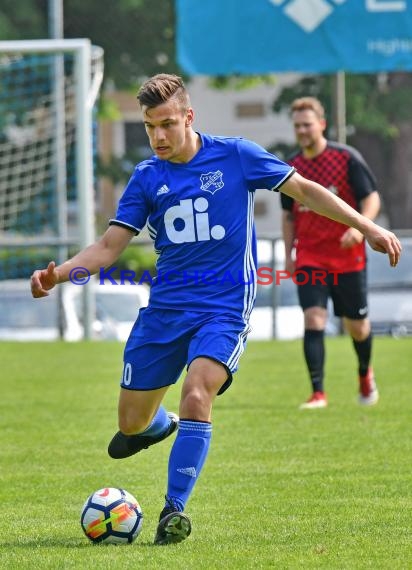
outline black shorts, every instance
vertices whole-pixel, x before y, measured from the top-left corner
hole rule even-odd
[[[303,310],[313,307],[321,307],[326,309],[329,297],[333,300],[334,314],[338,317],[344,317],[355,320],[360,320],[365,319],[368,315],[366,269],[360,271],[344,273],[330,272],[318,268],[308,267],[302,267],[295,271],[294,279],[297,284],[299,300],[301,306]]]

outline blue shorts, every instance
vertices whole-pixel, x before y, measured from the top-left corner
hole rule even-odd
[[[239,359],[245,348],[246,338],[250,328],[243,320],[227,314],[192,311],[166,310],[147,307],[141,309],[126,344],[124,354],[124,367],[121,382],[121,388],[136,390],[153,390],[176,383],[184,369],[197,357],[208,357],[222,364],[228,372],[228,378],[219,391],[219,395],[228,388],[232,381],[232,375],[237,369]]]

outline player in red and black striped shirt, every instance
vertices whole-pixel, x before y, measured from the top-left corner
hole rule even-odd
[[[297,270],[296,278],[300,283],[298,287],[299,298],[305,317],[304,352],[313,390],[312,397],[300,407],[306,409],[326,407],[327,401],[324,389],[324,334],[327,318],[327,303],[329,296],[333,300],[335,315],[342,317],[346,329],[352,338],[359,365],[359,403],[366,405],[375,404],[379,398],[371,365],[372,338],[367,306],[365,242],[361,233],[354,229],[319,215],[282,193],[282,224],[286,253],[286,269],[292,273]],[[373,221],[379,211],[380,201],[374,176],[360,153],[352,147],[328,141],[324,135],[326,124],[323,107],[316,98],[304,97],[294,101],[291,107],[292,120],[300,150],[289,161],[301,175],[322,185]],[[291,259],[295,247],[296,260]]]

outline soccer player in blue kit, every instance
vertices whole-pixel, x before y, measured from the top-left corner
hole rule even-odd
[[[193,130],[194,114],[187,91],[180,77],[167,74],[159,74],[147,80],[140,89],[138,97],[146,130],[154,156],[137,165],[120,201],[116,215],[106,232],[98,241],[59,266],[51,261],[46,269],[34,271],[31,280],[33,297],[44,297],[56,284],[68,281],[72,268],[83,267],[93,274],[111,265],[146,223],[158,254],[158,277],[153,280],[148,308],[141,309],[125,347],[119,402],[119,431],[109,444],[108,454],[115,459],[128,457],[177,432],[169,457],[167,491],[154,542],[160,545],[183,541],[191,533],[191,522],[184,509],[206,459],[212,434],[211,412],[214,399],[229,387],[244,349],[256,290],[256,239],[253,218],[255,189],[281,191],[317,212],[360,230],[374,249],[388,254],[391,266],[397,265],[401,250],[398,237],[364,217],[320,185],[302,177],[291,167],[253,142],[239,138],[214,137]],[[164,409],[162,400],[169,386],[175,383],[185,368],[178,417]]]

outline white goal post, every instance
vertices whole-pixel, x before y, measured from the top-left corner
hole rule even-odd
[[[103,49],[91,45],[90,39],[46,39],[48,40],[0,41],[0,116],[0,176],[0,250],[5,258],[10,259],[14,250],[18,258],[30,249],[32,257],[37,248],[52,247],[59,262],[70,245],[82,249],[95,240],[94,177],[93,148],[93,109],[103,77]],[[76,197],[76,222],[68,232],[68,194],[66,179],[68,173],[67,160],[72,167],[73,191]],[[91,293],[85,293],[84,338],[90,338],[93,315]],[[0,279],[9,278],[0,264]],[[35,93],[36,80],[41,75],[42,82]],[[27,276],[15,274],[11,278]]]

